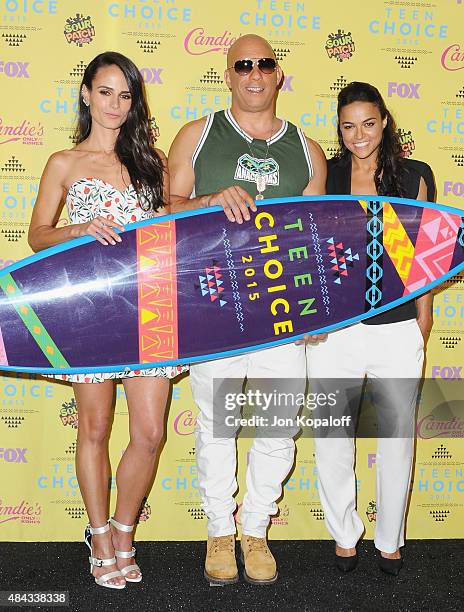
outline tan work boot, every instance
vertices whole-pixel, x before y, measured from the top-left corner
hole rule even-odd
[[[230,584],[238,581],[238,571],[235,556],[235,535],[227,535],[218,537],[208,537],[204,573],[205,577],[210,583],[219,584]]]
[[[242,561],[245,567],[244,573],[244,577],[247,582],[255,584],[270,584],[276,582],[278,574],[275,560],[268,546],[265,538],[259,538],[247,535],[243,535],[241,541],[241,551]]]

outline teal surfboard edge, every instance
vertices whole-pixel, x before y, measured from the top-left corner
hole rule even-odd
[[[370,200],[402,204],[422,208],[428,208],[464,217],[464,209],[419,200],[368,195],[329,195],[321,196],[301,196],[282,198],[271,198],[255,202],[257,206],[274,205],[289,203],[299,203],[315,201],[351,201]],[[86,236],[73,239],[33,254],[0,270],[0,276],[8,274],[27,265],[41,260],[47,257],[96,240],[93,236]],[[157,216],[127,225],[124,231],[128,231],[149,225],[157,224],[162,222],[214,213],[222,210],[222,206],[211,206],[213,207],[202,208]],[[125,233],[117,231],[117,233]]]
[[[68,368],[40,368],[0,365],[0,371],[30,374],[78,374],[103,372],[107,373],[167,366],[172,366],[210,361],[282,345],[302,339],[306,335],[312,335],[328,332],[348,326],[386,311],[422,295],[464,270],[464,261],[438,279],[428,284],[424,287],[378,308],[372,309],[367,317],[365,312],[344,321],[342,326],[338,324],[327,325],[309,332],[286,337],[274,341],[183,359],[168,360],[160,362],[153,362],[90,367],[83,369],[78,367]],[[315,201],[337,201],[344,200],[349,201],[372,200],[432,209],[464,217],[464,210],[444,205],[417,200],[400,198],[393,198],[368,195],[344,195],[338,196],[327,195],[323,196],[303,196],[284,198],[274,198],[257,202],[257,206],[274,205],[281,203],[295,203]],[[33,262],[39,261],[55,253],[62,252],[97,239],[90,236],[74,239],[32,255],[1,270],[0,275],[5,275],[23,267]],[[162,222],[221,211],[223,207],[216,206],[155,217],[127,225],[125,231]]]

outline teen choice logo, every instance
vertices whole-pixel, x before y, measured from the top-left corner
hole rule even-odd
[[[352,57],[355,51],[355,44],[351,32],[344,33],[344,30],[339,29],[336,33],[331,33],[329,34],[325,44],[325,48],[329,58],[335,58],[337,61],[342,62]]]
[[[75,17],[69,17],[66,21],[64,29],[64,34],[67,41],[70,44],[74,42],[77,46],[81,47],[85,44],[92,42],[95,36],[95,29],[92,24],[90,16],[85,17],[77,12]]]

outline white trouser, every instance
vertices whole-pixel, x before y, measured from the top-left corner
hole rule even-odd
[[[294,393],[303,393],[305,388],[306,367],[304,346],[288,344],[248,354],[217,360],[190,366],[190,378],[193,397],[199,408],[196,431],[196,456],[198,472],[198,482],[204,510],[208,518],[208,536],[220,536],[234,534],[236,530],[233,514],[236,508],[234,497],[237,490],[236,471],[236,437],[221,438],[213,433],[213,378],[216,389],[224,379],[267,378],[296,379],[292,381]],[[275,515],[278,509],[276,503],[282,492],[282,484],[292,467],[294,459],[294,441],[289,435],[285,437],[255,437],[248,458],[246,477],[247,492],[244,497],[241,512],[242,533],[258,537],[265,537],[270,515]]]
[[[388,385],[381,407],[377,406],[379,421],[385,418],[396,426],[398,431],[414,431],[414,421],[417,396],[423,364],[423,339],[416,319],[395,323],[376,325],[356,324],[344,329],[329,333],[327,340],[316,345],[307,345],[307,368],[312,390],[323,389],[325,379],[359,379],[360,386],[364,376],[376,379],[375,385]],[[364,531],[364,525],[356,510],[355,475],[354,471],[355,451],[354,439],[347,437],[319,438],[315,437],[315,452],[318,475],[319,496],[324,510],[327,528],[338,545],[345,548],[354,547]],[[377,511],[376,530],[374,542],[377,549],[392,553],[404,544],[404,521],[409,489],[414,447],[413,435],[406,437],[378,437],[376,461],[377,475]],[[400,385],[395,383],[394,379],[408,379]]]

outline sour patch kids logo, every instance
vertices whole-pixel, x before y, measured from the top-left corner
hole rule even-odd
[[[355,44],[351,32],[344,33],[344,30],[339,29],[336,33],[331,33],[329,34],[325,44],[325,48],[329,58],[336,58],[337,61],[341,62],[352,57],[355,51]]]
[[[69,17],[66,21],[64,29],[64,34],[67,41],[70,45],[73,41],[77,46],[81,47],[85,44],[89,44],[95,38],[95,29],[92,23],[90,16],[85,17],[77,12],[75,17]]]

